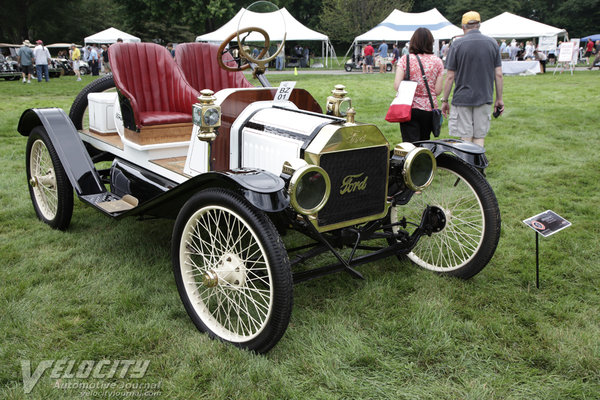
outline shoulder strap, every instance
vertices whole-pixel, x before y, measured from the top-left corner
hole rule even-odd
[[[405,73],[404,80],[410,80],[410,61],[409,54],[407,54],[406,59],[406,69]]]
[[[422,77],[424,81],[429,98],[432,108],[432,109],[436,109],[435,108],[430,90],[429,86],[428,85],[428,81],[423,67],[419,57],[420,56],[416,55],[422,74]]]

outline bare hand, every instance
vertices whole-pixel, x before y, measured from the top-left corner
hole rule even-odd
[[[441,110],[444,117],[447,118],[449,113],[450,107],[448,102],[443,102],[442,105]]]
[[[500,112],[499,116],[500,115],[504,112],[504,105],[503,100],[498,100],[498,98],[495,102],[494,107],[494,109],[499,111]]]

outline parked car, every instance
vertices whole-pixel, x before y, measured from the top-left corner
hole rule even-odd
[[[17,62],[13,60],[9,57],[7,57],[2,61],[0,61],[0,78],[4,78],[6,80],[18,80],[21,76],[20,68]]]
[[[278,54],[256,59],[240,48],[240,55],[247,63],[231,62],[232,40],[252,31],[261,33],[268,42],[268,34],[260,28],[248,28],[232,35],[220,46],[198,43],[178,44],[176,62],[164,48],[152,43],[127,43],[109,47],[113,73],[91,82],[76,98],[68,116],[61,108],[34,108],[24,111],[17,126],[20,134],[27,137],[26,172],[31,199],[38,218],[54,229],[68,229],[73,211],[73,189],[80,200],[111,218],[150,216],[175,219],[171,247],[174,276],[183,305],[196,327],[211,337],[257,352],[266,352],[278,342],[286,331],[292,310],[293,284],[342,271],[357,279],[363,276],[355,267],[386,257],[407,258],[420,267],[436,273],[468,279],[482,270],[494,255],[500,233],[500,211],[493,191],[481,172],[488,164],[482,147],[452,139],[391,144],[374,124],[356,122],[352,102],[343,86],[336,85],[324,111],[307,90],[285,86],[272,88],[264,74],[267,63]],[[305,235],[305,245],[287,249],[281,236],[293,230]],[[331,265],[314,268],[295,268],[326,252],[331,255]],[[263,87],[250,86],[240,69],[252,68]],[[100,161],[112,161],[111,168],[95,167]]]
[[[362,64],[363,60],[362,59],[357,62],[352,58],[346,61],[344,68],[347,72],[351,72],[354,70],[358,70],[362,71]],[[388,72],[392,71],[392,65],[393,57],[384,57],[384,61],[386,65],[386,71]],[[381,61],[382,57],[376,56],[378,57],[374,57],[374,69],[378,71]]]
[[[4,78],[6,80],[16,80],[20,78],[21,74],[19,65],[17,61],[17,50],[21,45],[14,44],[0,43],[0,78]]]

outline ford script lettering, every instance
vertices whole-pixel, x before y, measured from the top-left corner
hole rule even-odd
[[[343,178],[342,183],[340,190],[340,194],[343,195],[347,193],[351,193],[355,191],[362,191],[366,189],[368,177],[369,176],[365,176],[364,179],[360,179],[365,173],[360,173],[362,174],[349,175]]]

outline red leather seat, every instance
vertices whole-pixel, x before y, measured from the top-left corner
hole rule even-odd
[[[227,88],[239,88],[254,87],[246,78],[242,72],[230,72],[225,70],[220,67],[217,61],[218,45],[203,43],[183,43],[176,46],[175,51],[175,58],[177,63],[181,68],[188,82],[197,90],[209,89],[215,92]],[[232,58],[228,53],[223,56],[225,61]]]
[[[115,84],[120,94],[129,101],[135,122],[135,127],[127,125],[128,116],[125,105],[121,107],[126,128],[139,132],[142,127],[146,126],[192,122],[192,106],[200,95],[186,80],[181,70],[167,49],[154,43],[119,43],[109,47],[109,57]]]

